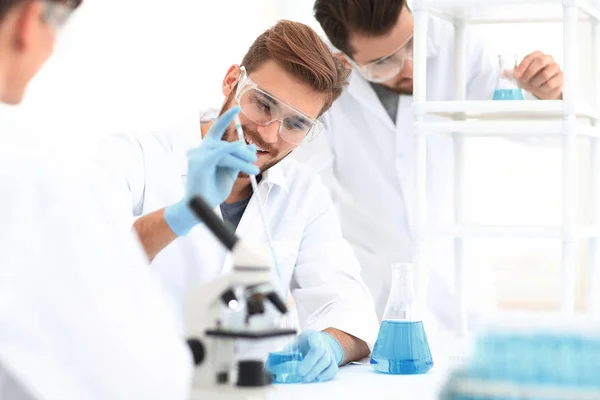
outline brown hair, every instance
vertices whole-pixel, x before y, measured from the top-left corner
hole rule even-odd
[[[405,4],[405,0],[316,0],[313,9],[315,17],[324,31],[332,45],[349,56],[353,55],[353,50],[350,44],[350,36],[353,32],[371,36],[379,36],[389,33],[397,23],[400,14]]]
[[[246,69],[249,74],[254,71],[267,61],[273,61],[286,71],[311,87],[316,91],[323,94],[325,98],[325,104],[321,110],[320,115],[329,109],[334,101],[339,97],[347,83],[347,79],[350,72],[343,65],[334,55],[313,29],[303,23],[282,20],[259,36],[248,50],[241,63]]]
[[[0,21],[5,17],[8,12],[16,6],[22,3],[34,0],[0,0]],[[45,0],[47,1],[59,3],[65,3],[72,7],[72,8],[76,8],[80,6],[83,0]]]

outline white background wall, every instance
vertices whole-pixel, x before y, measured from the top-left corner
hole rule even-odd
[[[232,0],[211,2],[194,0],[86,0],[84,5],[61,36],[56,55],[32,84],[23,105],[16,109],[0,109],[3,121],[12,121],[31,142],[48,148],[69,147],[87,153],[105,134],[132,126],[151,126],[165,121],[179,113],[205,105],[220,106],[222,99],[220,85],[227,68],[238,61],[256,36],[281,17],[307,23],[320,31],[312,16],[312,0]],[[560,223],[561,189],[561,157],[557,148],[545,147],[540,149],[500,140],[475,140],[468,145],[468,217],[472,222],[533,223]],[[560,249],[559,242],[525,240],[521,241],[478,241],[470,244],[472,250],[484,248],[492,261],[494,274],[490,275],[499,302],[504,306],[552,307],[558,300]],[[541,50],[553,54],[560,63],[562,58],[562,32],[560,24],[545,25],[487,26],[477,29],[490,48],[499,54],[516,53],[523,56],[534,50]],[[582,60],[589,60],[589,41],[582,30]],[[582,247],[579,284],[583,289],[585,252]],[[585,145],[582,143],[580,171],[584,171],[587,161]],[[478,260],[468,265],[473,276],[481,275]],[[589,83],[590,69],[582,68],[581,81]],[[581,203],[584,218],[588,207],[585,194]],[[587,194],[584,181],[586,174],[582,173],[581,193]]]

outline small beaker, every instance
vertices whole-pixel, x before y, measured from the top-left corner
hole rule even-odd
[[[298,374],[297,369],[299,365],[303,360],[303,354],[299,351],[295,336],[291,339],[278,340],[278,350],[269,353],[265,366],[266,371],[270,374],[273,383],[303,383],[302,377]],[[298,330],[298,318],[296,310],[289,310],[287,314],[282,319],[281,324],[281,328]]]
[[[413,278],[413,264],[395,263],[392,267],[392,285],[379,333],[370,360],[373,369],[379,372],[393,374],[424,374],[432,368],[433,362],[429,345],[422,320],[419,313],[417,301],[414,291]]]
[[[518,59],[516,55],[511,55],[509,56],[503,55],[498,56],[499,62],[499,74],[493,96],[493,100],[524,100],[523,92],[514,77],[514,69],[517,67]]]

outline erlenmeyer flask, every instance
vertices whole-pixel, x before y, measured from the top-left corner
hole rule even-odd
[[[514,70],[517,65],[517,55],[507,56],[499,55],[499,74],[494,93],[493,100],[524,100],[523,90],[518,85],[514,77]]]
[[[421,374],[431,370],[433,362],[422,320],[419,314],[416,297],[413,286],[413,268],[412,264],[397,263],[392,265],[392,285],[390,293],[376,343],[372,353],[370,362],[375,371],[392,374]]]

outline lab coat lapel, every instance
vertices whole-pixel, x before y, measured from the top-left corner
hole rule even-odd
[[[350,84],[348,88],[348,93],[353,97],[364,107],[369,110],[373,117],[376,118],[389,129],[393,129],[394,124],[385,109],[369,82],[362,78],[358,72],[352,71],[350,78]]]
[[[247,239],[254,243],[267,244],[267,239],[260,218],[260,210],[257,196],[253,194],[245,210],[236,230],[236,235],[241,238]],[[264,203],[263,205],[268,223],[269,223],[269,210],[267,206],[267,202],[273,186],[270,177],[272,170],[277,171],[280,167],[276,165],[264,174],[259,185],[260,197]],[[233,265],[231,255],[227,254],[223,270],[223,272],[228,272]],[[268,227],[272,230],[272,226]]]
[[[262,241],[264,237],[262,228],[262,224],[260,221],[260,212],[257,195],[253,194],[247,206],[236,230],[236,234],[240,237],[247,238],[254,242]],[[259,186],[260,197],[265,201],[267,189],[267,186],[263,181]]]
[[[283,168],[278,163],[262,174],[262,178],[258,186],[259,187],[260,197],[263,203],[263,207],[269,228],[272,232],[273,228],[269,216],[272,215],[273,210],[269,209],[269,198],[274,195],[275,186],[286,192],[289,190]],[[253,241],[266,243],[267,239],[260,218],[260,210],[258,202],[258,197],[253,194],[238,226],[236,233],[241,237],[247,238]],[[270,204],[274,204],[272,200]]]
[[[365,123],[369,126],[369,132],[364,133],[371,136],[376,144],[381,154],[385,154],[389,152],[389,135],[394,135],[395,131],[395,126],[375,92],[368,82],[357,73],[353,71],[350,78],[350,84],[348,88],[348,92],[359,104],[359,109],[364,110],[364,114],[366,119]]]

